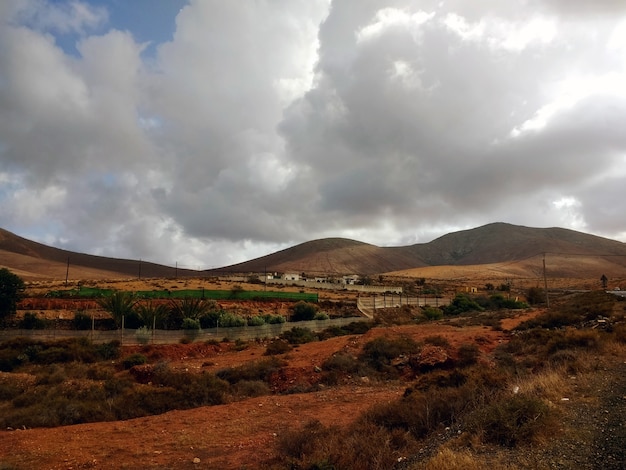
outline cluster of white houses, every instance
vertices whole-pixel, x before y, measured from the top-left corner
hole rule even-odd
[[[302,273],[294,273],[289,272],[285,273],[266,273],[266,281],[302,281],[312,283],[310,282],[325,284],[355,285],[359,284],[360,277],[356,274],[352,275],[334,276],[319,276],[309,277]]]

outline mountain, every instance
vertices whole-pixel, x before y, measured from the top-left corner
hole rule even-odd
[[[199,272],[191,270],[183,270],[144,261],[112,258],[73,252],[52,247],[23,238],[0,228],[0,267],[7,267],[16,274],[26,279],[65,279],[67,273],[70,279],[95,279],[133,277],[155,277],[198,276]]]
[[[386,248],[348,239],[338,238],[329,238],[306,242],[284,250],[249,261],[213,270],[210,272],[233,273],[294,272],[312,274],[369,274],[393,271],[426,265],[418,255],[411,253],[404,248]]]
[[[521,261],[548,253],[552,259],[577,257],[578,263],[583,264],[583,259],[603,260],[607,264],[624,268],[626,264],[626,244],[621,242],[562,228],[533,228],[503,223],[493,223],[478,228],[450,233],[427,243],[401,247],[380,247],[356,241],[336,238],[311,241],[253,260],[219,269],[213,272],[305,272],[309,274],[365,274],[369,275],[401,271],[432,266],[466,266]]]
[[[332,238],[310,241],[246,262],[207,271],[177,270],[177,276],[196,276],[235,273],[294,272],[311,275],[346,274],[374,275],[384,273],[397,273],[422,277],[424,270],[439,266],[454,266],[459,273],[462,267],[481,265],[485,269],[504,271],[532,272],[536,275],[544,255],[548,259],[552,275],[571,276],[584,272],[595,278],[604,273],[617,273],[626,278],[626,243],[562,228],[533,228],[502,223],[493,223],[481,227],[447,234],[427,243],[396,247],[382,247],[343,238]],[[25,278],[65,279],[68,257],[70,261],[70,279],[83,279],[137,277],[140,269],[142,277],[175,277],[174,268],[136,260],[118,259],[70,252],[27,240],[0,228],[0,266],[6,266]]]

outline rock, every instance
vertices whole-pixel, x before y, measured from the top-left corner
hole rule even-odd
[[[438,368],[444,368],[452,365],[453,361],[446,350],[439,346],[426,344],[422,349],[418,355],[411,356],[409,360],[409,364],[413,370],[426,371]]]
[[[199,464],[201,461],[201,459],[197,457],[196,456],[193,460],[194,465],[195,464]]]

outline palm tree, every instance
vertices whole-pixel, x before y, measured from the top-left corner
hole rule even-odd
[[[110,313],[115,321],[118,328],[121,326],[123,317],[128,316],[133,313],[136,301],[132,293],[120,291],[116,291],[110,296],[102,298],[98,302],[101,307]]]
[[[183,319],[188,318],[198,320],[210,310],[208,309],[213,308],[214,302],[207,302],[202,299],[189,297],[185,297],[182,301],[178,302],[172,301],[172,310],[176,317]]]
[[[164,327],[169,314],[169,310],[167,306],[163,304],[155,304],[151,302],[144,304],[136,304],[136,310],[139,317],[148,328],[156,327],[157,325]]]

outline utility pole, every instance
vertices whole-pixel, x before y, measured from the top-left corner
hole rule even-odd
[[[66,274],[65,283],[66,288],[68,284],[69,268],[70,259],[68,255],[67,261]]]
[[[546,258],[546,254],[544,251],[543,258],[543,267],[544,287],[546,299],[546,305],[548,309],[550,307],[549,300],[546,271],[546,261],[545,256]]]
[[[141,279],[141,267],[142,261],[140,258],[139,260],[138,277],[138,279]]]

